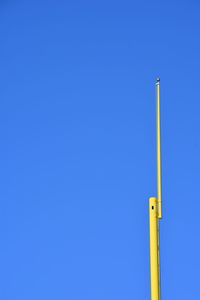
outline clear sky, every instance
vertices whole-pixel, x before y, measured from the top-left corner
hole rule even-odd
[[[157,76],[161,76],[163,160],[163,220],[161,226],[162,299],[178,300],[199,299],[200,255],[200,210],[199,187],[200,161],[200,91],[199,87],[200,73],[200,4],[196,1],[114,1],[110,0],[94,1],[51,1],[43,0],[17,1],[1,0],[0,5],[0,156],[0,299],[5,300],[113,300],[150,299],[148,198],[156,195],[156,150],[155,119],[156,103],[155,82]]]

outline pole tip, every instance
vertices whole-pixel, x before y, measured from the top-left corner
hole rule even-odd
[[[158,76],[156,80],[156,85],[160,84],[160,78]]]

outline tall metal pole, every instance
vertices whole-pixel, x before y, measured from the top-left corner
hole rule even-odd
[[[161,157],[161,130],[160,111],[160,79],[158,78],[156,83],[157,91],[157,178],[158,184],[157,182],[158,193],[157,198],[158,196],[158,218],[161,219],[162,217],[162,175],[161,164],[162,166]]]
[[[160,79],[157,79],[156,85],[157,89],[157,183],[158,193],[157,198],[153,197],[149,199],[149,206],[150,228],[150,254],[151,276],[151,300],[160,300],[161,298],[160,270],[160,250],[159,227],[159,222],[162,217],[162,191],[161,156],[161,137],[160,114]]]

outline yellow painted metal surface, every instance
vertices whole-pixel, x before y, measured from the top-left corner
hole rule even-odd
[[[158,203],[157,198],[150,198],[149,201],[149,206],[150,226],[150,256],[151,276],[151,299],[154,300],[160,300],[160,261],[159,240],[159,221],[158,217],[157,208]]]
[[[161,295],[160,272],[160,246],[159,227],[159,223],[162,216],[162,181],[161,158],[161,137],[160,114],[160,79],[157,79],[156,88],[157,86],[157,185],[158,193],[157,198],[153,197],[149,199],[149,207],[150,229],[150,255],[151,277],[151,300],[161,300]]]
[[[157,79],[157,84],[156,82],[157,90],[157,178],[158,184],[157,182],[158,194],[157,198],[158,200],[158,218],[162,219],[162,182],[161,157],[161,131],[160,112],[160,79]]]

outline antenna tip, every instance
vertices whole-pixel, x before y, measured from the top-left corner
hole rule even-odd
[[[160,80],[159,76],[156,80],[156,85],[159,85],[160,84]]]

